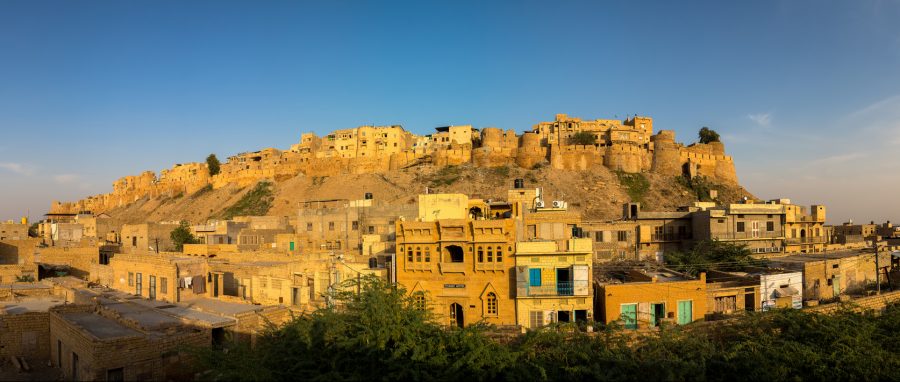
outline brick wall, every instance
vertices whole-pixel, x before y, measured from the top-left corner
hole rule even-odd
[[[20,314],[0,314],[0,359],[7,359],[11,356],[22,356],[31,363],[48,360],[50,355],[49,324],[49,314],[45,312],[29,312]]]
[[[865,297],[851,300],[848,306],[851,306],[853,310],[857,311],[872,310],[880,310],[885,308],[890,303],[900,301],[900,291],[894,291],[878,295]],[[806,310],[823,313],[832,313],[843,307],[846,304],[838,303],[832,303],[834,304],[821,305],[808,308]]]

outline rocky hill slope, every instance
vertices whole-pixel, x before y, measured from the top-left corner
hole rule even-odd
[[[207,187],[193,193],[170,196],[145,197],[133,203],[107,211],[110,216],[124,223],[136,223],[151,221],[187,220],[194,223],[240,215],[263,214],[281,216],[294,216],[301,201],[329,199],[362,199],[365,193],[370,192],[378,202],[398,205],[415,203],[417,194],[424,193],[427,186],[433,192],[467,194],[474,197],[503,200],[516,178],[524,179],[527,187],[543,187],[547,200],[566,200],[572,210],[580,211],[587,220],[611,220],[620,218],[623,204],[632,201],[640,201],[646,210],[671,210],[698,200],[709,200],[709,189],[717,190],[718,201],[725,203],[736,202],[745,196],[753,198],[748,191],[735,183],[715,184],[702,177],[689,181],[684,177],[650,173],[628,174],[609,170],[601,166],[583,171],[561,170],[544,167],[525,169],[516,166],[490,167],[476,167],[472,165],[438,167],[428,164],[416,166],[382,174],[345,174],[330,176],[307,176],[302,174],[286,179],[270,180],[244,187],[232,185],[216,189]]]

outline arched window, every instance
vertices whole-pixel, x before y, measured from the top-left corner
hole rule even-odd
[[[487,315],[498,315],[498,300],[496,294],[492,292],[487,294],[486,303],[486,309]]]
[[[413,262],[413,251],[412,247],[407,247],[407,261],[409,262]]]
[[[502,246],[497,246],[496,250],[497,250],[496,256],[496,260],[498,263],[503,261],[503,255]]]
[[[424,261],[427,263],[431,261],[430,247],[426,246],[424,250]]]
[[[416,262],[422,262],[422,256],[421,247],[416,246]]]
[[[479,246],[477,248],[477,261],[480,262],[484,262],[484,254],[483,247]]]
[[[426,308],[426,300],[425,296],[423,292],[416,292],[414,295],[414,307],[419,310],[425,310]]]
[[[489,246],[487,248],[487,262],[492,262],[494,261],[493,254],[493,247]]]

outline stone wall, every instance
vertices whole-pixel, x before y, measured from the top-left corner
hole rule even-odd
[[[876,310],[884,309],[888,304],[900,301],[900,291],[894,291],[881,294],[882,295],[876,295],[854,299],[847,303],[835,303],[815,306],[807,308],[807,310],[822,313],[831,313],[843,308],[849,308],[855,311]]]
[[[17,314],[4,314],[0,310],[0,359],[7,359],[11,356],[20,356],[31,362],[49,359],[50,354],[49,323],[49,314],[45,312],[29,312]]]

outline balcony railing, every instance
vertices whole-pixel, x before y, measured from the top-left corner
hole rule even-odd
[[[529,285],[527,288],[527,296],[574,296],[576,291],[581,292],[579,295],[588,295],[588,283],[585,279],[581,281],[562,281],[552,284],[537,286],[533,286]]]
[[[439,264],[441,273],[465,273],[466,269],[466,264],[462,262],[457,263],[451,262],[443,262]]]
[[[801,238],[789,238],[785,239],[785,244],[821,244],[825,243],[826,239],[825,237],[805,237]]]
[[[663,233],[661,234],[655,233],[651,235],[651,241],[667,241],[686,240],[691,239],[693,236],[689,233]]]

